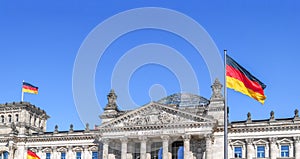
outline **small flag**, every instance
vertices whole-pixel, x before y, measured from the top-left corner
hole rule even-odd
[[[235,90],[251,97],[255,99],[261,103],[264,104],[266,97],[264,94],[264,90],[267,86],[251,74],[248,71],[227,55],[226,56],[226,83],[227,87]]]
[[[35,94],[38,94],[38,87],[32,85],[26,82],[23,82],[22,91],[23,92]]]
[[[27,159],[40,159],[40,157],[35,154],[35,153],[30,150],[28,150],[27,153]]]

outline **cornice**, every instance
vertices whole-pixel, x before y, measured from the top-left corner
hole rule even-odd
[[[231,133],[241,133],[258,132],[266,132],[283,131],[296,130],[300,130],[300,125],[298,124],[292,124],[286,125],[282,124],[284,125],[263,125],[249,126],[231,127],[228,128],[228,132]],[[222,127],[218,127],[213,131],[218,132],[223,132],[224,130],[224,128]]]
[[[215,123],[205,122],[201,123],[188,123],[176,124],[158,125],[149,125],[141,126],[127,127],[123,127],[105,128],[100,128],[99,131],[101,133],[110,132],[114,132],[131,131],[150,130],[154,130],[170,128],[170,129],[183,128],[193,128],[208,127],[212,127],[216,124]]]

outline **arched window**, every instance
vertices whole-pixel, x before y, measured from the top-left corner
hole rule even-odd
[[[12,116],[10,115],[8,115],[8,122],[11,123],[12,121]]]
[[[30,114],[29,121],[30,126],[32,122],[31,123],[32,118],[32,114],[31,116]]]
[[[18,122],[19,122],[19,115],[17,113],[15,116],[15,121]]]
[[[1,122],[4,123],[5,121],[4,115],[1,115]]]

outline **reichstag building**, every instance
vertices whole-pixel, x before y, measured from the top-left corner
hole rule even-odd
[[[102,123],[97,127],[90,129],[87,123],[85,130],[73,130],[72,124],[68,131],[59,131],[57,125],[53,132],[46,131],[46,122],[49,117],[45,111],[27,102],[17,102],[1,104],[0,107],[0,159],[27,159],[27,150],[30,150],[38,155],[42,159],[184,159],[223,159],[224,131],[224,100],[221,91],[223,85],[216,79],[212,86],[212,95],[209,99],[196,95],[185,93],[174,94],[164,98],[156,102],[151,102],[134,110],[120,110],[116,104],[117,96],[112,89],[107,96],[108,101],[103,113],[100,116]],[[251,120],[251,115],[249,112],[245,121],[235,121],[228,123],[228,159],[242,158],[247,159],[300,159],[300,120],[297,109],[295,112],[291,117],[278,119],[274,115],[271,111],[269,119],[255,120]]]

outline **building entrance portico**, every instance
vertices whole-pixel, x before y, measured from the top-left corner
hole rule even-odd
[[[206,145],[207,144],[204,136],[194,135],[170,136],[164,135],[159,138],[155,137],[149,137],[127,138],[125,139],[123,138],[118,141],[118,139],[110,139],[106,138],[103,142],[103,150],[102,158],[105,159],[178,159],[189,158],[192,156],[197,156],[197,158],[201,159],[205,157]],[[107,146],[108,141],[109,139],[109,143]]]
[[[216,90],[210,102],[202,97],[189,94],[176,94],[156,102],[151,102],[134,110],[128,111],[119,111],[116,101],[117,97],[113,90],[107,95],[108,103],[104,109],[104,113],[100,117],[102,120],[102,124],[96,128],[100,136],[100,141],[103,145],[102,156],[103,159],[180,159],[184,158],[187,159],[203,159],[205,158],[210,159],[209,155],[205,155],[212,145],[211,138],[213,132],[216,125],[222,124],[223,114],[222,96]],[[215,85],[216,89],[220,89],[219,85],[218,80]],[[212,117],[217,115],[217,118]]]

